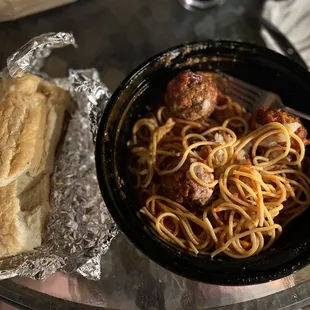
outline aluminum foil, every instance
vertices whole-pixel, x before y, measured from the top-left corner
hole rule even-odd
[[[69,76],[71,91],[74,99],[78,102],[87,102],[87,110],[89,117],[92,135],[95,142],[99,122],[108,100],[111,95],[107,87],[102,83],[101,84],[99,74],[96,69],[82,70],[72,70],[72,68],[69,72]]]
[[[118,232],[116,225],[113,221],[102,198],[98,184],[96,174],[94,150],[94,140],[101,115],[110,96],[110,92],[105,85],[101,83],[98,72],[94,69],[70,71],[68,77],[52,79],[57,85],[69,91],[74,99],[69,109],[69,115],[66,122],[67,129],[56,158],[54,172],[52,176],[51,203],[53,212],[47,230],[47,235],[41,247],[27,253],[4,259],[0,261],[0,279],[21,276],[37,279],[43,279],[58,271],[67,272],[76,272],[89,279],[100,279],[100,258],[108,249],[112,240]],[[60,32],[43,34],[31,40],[7,60],[7,67],[1,72],[17,78],[26,72],[31,72],[52,81],[47,75],[40,71],[46,59],[54,48],[59,48],[71,45],[76,46],[73,34]]]
[[[71,33],[60,32],[58,33],[49,33],[43,34],[33,38],[7,59],[7,68],[10,75],[16,77],[20,76],[26,71],[30,71],[39,72],[44,63],[44,60],[50,55],[52,50],[56,48],[61,48],[70,45],[77,47],[74,37]]]

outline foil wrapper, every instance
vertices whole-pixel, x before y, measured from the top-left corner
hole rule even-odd
[[[72,92],[73,98],[78,102],[87,102],[87,109],[90,121],[91,131],[92,132],[94,141],[95,141],[99,122],[107,102],[111,95],[111,94],[107,87],[102,83],[101,84],[99,74],[96,69],[82,70],[74,70],[70,69],[69,72],[69,76]]]
[[[113,221],[102,198],[97,180],[93,142],[101,115],[110,96],[110,92],[105,85],[100,82],[99,74],[95,69],[81,70],[70,70],[68,77],[55,79],[50,79],[45,73],[40,71],[46,59],[54,48],[59,48],[71,45],[76,46],[73,34],[61,32],[43,34],[31,40],[7,60],[7,67],[2,71],[2,75],[7,74],[13,77],[19,77],[27,71],[54,82],[59,86],[69,91],[74,99],[69,109],[70,114],[65,125],[67,129],[56,157],[54,172],[52,176],[51,202],[52,208],[52,215],[47,230],[47,234],[42,246],[33,251],[0,260],[0,279],[18,276],[29,277],[35,279],[43,279],[58,271],[67,272],[76,272],[89,279],[95,280],[100,278],[101,267],[100,265],[101,257],[109,248],[111,242],[118,232],[117,226]]]
[[[51,33],[43,34],[33,38],[7,59],[7,67],[9,75],[16,77],[20,76],[26,71],[30,71],[39,72],[44,63],[44,60],[50,55],[52,50],[56,48],[61,48],[70,45],[77,47],[74,37],[71,33],[60,32],[58,33]]]

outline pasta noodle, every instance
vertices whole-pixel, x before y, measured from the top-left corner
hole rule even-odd
[[[136,187],[140,195],[143,206],[140,211],[145,219],[161,238],[183,250],[211,256],[224,255],[239,259],[255,255],[270,248],[280,236],[284,227],[307,209],[310,204],[310,179],[303,171],[303,161],[305,157],[305,147],[303,141],[283,124],[276,122],[269,123],[251,131],[249,122],[246,117],[232,116],[219,125],[211,118],[200,121],[189,121],[173,117],[165,106],[161,106],[155,113],[136,122],[133,128],[130,149],[133,156],[130,166],[130,170],[136,181]],[[202,188],[212,191],[212,197],[205,203],[198,206],[180,203],[166,196],[163,191],[162,177],[174,175],[182,171]],[[267,148],[263,146],[268,141],[277,139],[278,136],[282,142]],[[236,103],[231,101],[217,108],[223,110]],[[292,148],[292,140],[299,145],[298,150]],[[211,177],[206,181],[200,174],[207,174]]]

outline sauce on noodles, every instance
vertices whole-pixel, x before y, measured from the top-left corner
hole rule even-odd
[[[161,238],[184,250],[212,256],[225,255],[235,258],[246,258],[266,250],[280,237],[284,227],[307,209],[310,203],[310,180],[305,171],[305,148],[306,136],[300,129],[306,130],[297,118],[279,110],[268,111],[264,109],[255,115],[250,115],[237,103],[219,93],[213,107],[207,107],[208,113],[197,119],[197,102],[206,107],[206,102],[199,100],[203,94],[205,85],[196,77],[189,81],[187,76],[182,76],[181,82],[176,78],[173,85],[169,82],[166,98],[166,104],[161,106],[154,112],[139,120],[134,124],[130,146],[132,157],[129,168],[136,181],[136,185],[141,201],[141,213],[147,222]],[[195,113],[184,113],[194,118],[179,117],[185,102],[189,103],[189,98]],[[182,87],[181,98],[177,92],[179,86]],[[173,87],[173,97],[169,91],[169,85]],[[287,115],[291,123],[284,123]],[[177,116],[172,109],[177,106]],[[173,108],[169,106],[174,99]],[[196,97],[198,88],[200,97]],[[208,92],[208,98],[213,98]],[[208,104],[214,104],[209,99]],[[210,80],[210,73],[206,75]]]

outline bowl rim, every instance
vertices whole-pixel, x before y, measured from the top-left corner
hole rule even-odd
[[[271,57],[277,60],[278,64],[288,65],[294,71],[310,80],[310,74],[308,70],[286,57],[267,48],[252,43],[224,40],[204,40],[202,41],[193,41],[188,43],[176,45],[156,54],[145,61],[131,71],[115,90],[108,102],[100,121],[96,139],[95,154],[97,176],[101,193],[111,215],[121,230],[138,249],[150,259],[170,271],[192,280],[199,281],[206,283],[221,285],[248,285],[264,283],[285,277],[302,268],[310,263],[310,251],[301,251],[301,253],[282,265],[276,267],[277,270],[272,274],[267,272],[248,276],[245,274],[233,277],[227,274],[209,274],[210,277],[206,279],[206,274],[199,272],[193,273],[191,264],[187,261],[182,259],[185,255],[180,254],[176,249],[172,250],[176,256],[169,256],[174,261],[165,260],[161,257],[161,253],[156,253],[156,249],[163,250],[163,246],[156,240],[144,232],[141,226],[141,238],[137,239],[128,226],[120,218],[117,204],[114,200],[114,196],[109,179],[105,177],[105,166],[112,165],[102,150],[104,149],[104,134],[107,124],[115,103],[123,92],[127,85],[143,70],[172,52],[179,52],[188,48],[197,48],[202,50],[208,47],[212,48],[219,47],[234,49],[240,48],[260,54],[265,57]],[[228,282],[226,278],[230,278]]]

